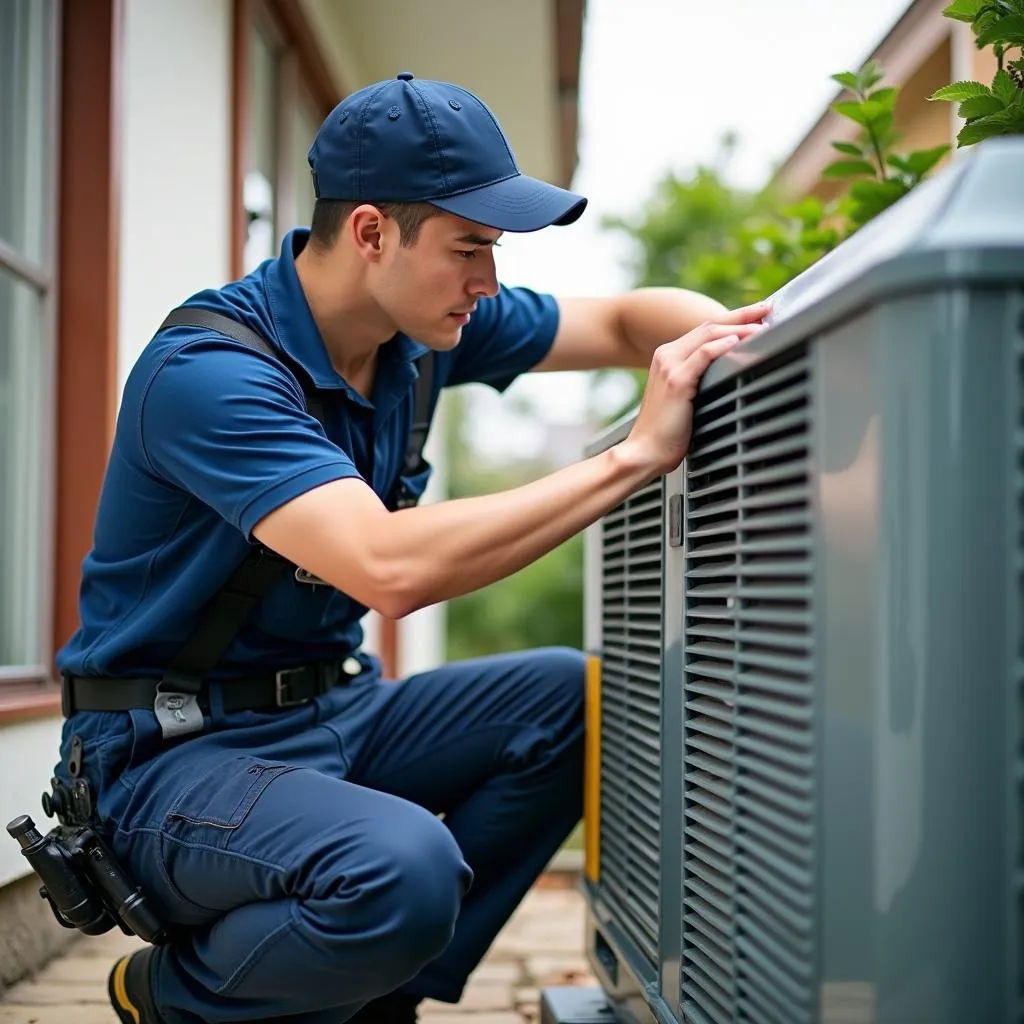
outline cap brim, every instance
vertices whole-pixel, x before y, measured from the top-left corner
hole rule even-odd
[[[520,174],[489,185],[442,199],[429,199],[430,203],[445,211],[494,229],[511,232],[531,232],[553,225],[568,225],[578,219],[587,205],[586,198],[546,182]]]

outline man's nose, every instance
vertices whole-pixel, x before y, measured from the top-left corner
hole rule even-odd
[[[477,272],[469,282],[469,290],[471,295],[475,297],[492,297],[498,294],[499,287],[493,255],[489,253],[486,261],[481,261]]]

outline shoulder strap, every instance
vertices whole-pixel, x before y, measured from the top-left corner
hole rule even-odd
[[[431,350],[420,360],[418,377],[415,384],[412,424],[409,435],[401,474],[397,486],[393,504],[395,508],[407,508],[415,505],[417,500],[403,486],[402,477],[415,475],[426,467],[423,455],[432,416],[432,399],[434,368],[436,354]]]
[[[291,562],[261,544],[251,546],[245,558],[206,606],[194,631],[172,660],[160,683],[154,709],[165,740],[202,730],[203,717],[196,698],[204,679],[225,653],[257,603],[286,572],[295,568]],[[227,316],[204,309],[184,306],[175,309],[165,319],[157,332],[180,326],[213,330],[285,363],[281,354],[261,335]],[[323,425],[323,408],[317,396],[298,377],[308,411]]]
[[[273,551],[258,544],[252,546],[245,558],[207,605],[195,630],[173,659],[160,684],[154,710],[166,739],[202,730],[202,715],[196,700],[203,680],[224,655],[255,606],[286,571],[295,571],[297,566]],[[209,329],[247,345],[284,363],[283,355],[258,333],[225,315],[196,307],[182,306],[172,311],[161,324],[160,331],[179,326]],[[406,449],[403,472],[409,474],[417,473],[423,465],[423,450],[429,430],[435,354],[431,352],[421,362],[414,397],[413,422]],[[304,382],[304,377],[297,374],[308,411],[323,425],[323,407],[317,395]],[[398,507],[408,507],[417,501],[399,488]]]
[[[211,330],[258,350],[293,369],[281,352],[269,343],[263,336],[228,316],[198,307],[181,306],[171,311],[160,326],[158,332],[173,327],[191,327]],[[295,374],[302,388],[307,411],[324,427],[323,403],[313,389],[307,385],[304,374],[300,372]]]

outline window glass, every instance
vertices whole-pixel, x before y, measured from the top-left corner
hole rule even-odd
[[[43,418],[49,414],[44,397],[46,357],[44,296],[34,287],[0,268],[0,667],[36,666],[45,659],[40,648],[44,534],[43,497],[49,464],[43,449]]]
[[[45,203],[50,191],[48,149],[50,121],[48,112],[52,103],[50,73],[52,3],[47,0],[0,0],[0,239],[33,262],[41,264],[47,261],[46,243],[48,236]]]

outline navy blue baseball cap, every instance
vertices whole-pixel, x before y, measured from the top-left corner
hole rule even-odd
[[[482,225],[509,232],[530,232],[552,225],[567,225],[579,218],[588,202],[584,197],[522,173],[496,117],[478,97],[457,85],[415,78],[411,72],[403,72],[394,79],[368,86],[346,97],[323,122],[308,153],[316,198],[362,202],[423,202]]]

